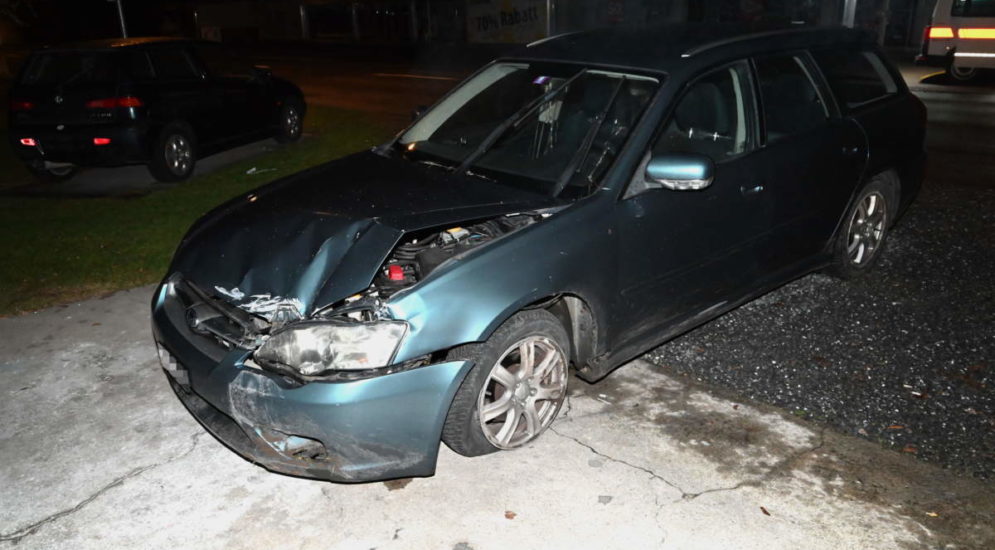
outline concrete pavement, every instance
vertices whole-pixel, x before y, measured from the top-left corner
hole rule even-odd
[[[443,449],[436,477],[357,485],[339,485],[272,474],[239,458],[202,430],[171,393],[158,365],[149,333],[148,304],[152,288],[146,287],[0,321],[0,548],[457,548],[740,548],[744,549],[987,548],[995,547],[993,485],[915,461],[911,457],[795,419],[776,410],[702,388],[666,370],[636,360],[594,386],[573,378],[568,406],[548,433],[525,449],[470,459]]]

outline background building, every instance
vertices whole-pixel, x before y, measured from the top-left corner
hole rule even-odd
[[[640,26],[679,21],[747,21],[768,20],[817,24],[849,24],[872,31],[885,46],[908,47],[917,46],[937,0],[121,0],[131,35],[175,35],[198,36],[232,42],[308,40],[342,42],[396,43],[417,42],[523,43],[558,33],[614,26]],[[0,44],[51,42],[113,36],[119,31],[115,3],[104,0],[0,0]]]

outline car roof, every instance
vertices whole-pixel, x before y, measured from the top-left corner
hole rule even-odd
[[[634,29],[606,29],[563,34],[538,41],[518,50],[513,56],[517,58],[555,60],[638,68],[669,72],[691,65],[700,58],[711,62],[717,59],[749,56],[770,51],[874,43],[866,32],[846,28],[799,25],[764,24],[688,23],[657,26]]]
[[[181,37],[131,37],[127,38],[116,38],[85,41],[45,46],[44,50],[99,50],[124,48],[147,45],[175,43],[193,43],[202,41]]]

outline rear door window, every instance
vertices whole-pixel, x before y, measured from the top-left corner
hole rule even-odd
[[[758,79],[760,84],[767,141],[772,142],[794,135],[805,132],[824,124],[829,115],[826,106],[803,61],[798,55],[777,55],[757,59],[756,63]]]
[[[872,51],[840,50],[814,50],[813,55],[827,79],[840,104],[852,109],[888,96],[897,92],[897,85],[880,57]]]
[[[200,78],[200,74],[185,50],[180,48],[163,48],[151,50],[149,53],[155,70],[157,78],[161,80],[190,80]]]
[[[21,83],[31,85],[60,85],[104,83],[115,81],[118,73],[115,59],[111,52],[50,52],[34,55],[28,63],[21,77]]]

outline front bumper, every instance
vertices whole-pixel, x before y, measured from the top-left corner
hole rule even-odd
[[[183,306],[170,299],[170,284],[158,288],[153,305],[153,332],[173,389],[190,412],[217,438],[246,459],[275,472],[342,482],[359,482],[434,474],[442,429],[451,401],[471,364],[461,361],[436,364],[378,377],[348,382],[313,382],[302,386],[245,364],[251,352],[237,348],[226,350],[187,328]]]

